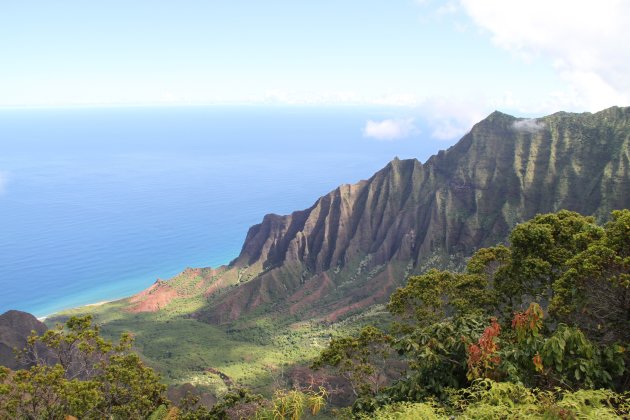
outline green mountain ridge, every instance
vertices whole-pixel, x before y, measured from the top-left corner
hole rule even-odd
[[[168,282],[161,282],[132,299],[132,311],[154,311],[182,298],[204,296],[205,303],[192,314],[195,319],[215,324],[235,321],[245,315],[268,313],[300,319],[335,320],[386,300],[408,275],[422,272],[431,267],[458,269],[474,250],[504,241],[511,227],[540,213],[568,209],[602,219],[614,209],[630,207],[630,108],[613,107],[594,114],[561,112],[539,119],[521,119],[496,111],[477,124],[454,146],[433,156],[423,164],[416,160],[393,160],[369,179],[350,185],[343,185],[317,200],[310,208],[284,216],[270,214],[249,230],[240,255],[226,267],[188,270]]]

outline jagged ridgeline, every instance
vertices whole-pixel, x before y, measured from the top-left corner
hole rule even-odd
[[[253,315],[269,311],[296,317],[333,320],[387,299],[409,274],[421,272],[431,267],[457,269],[474,250],[504,241],[513,226],[540,213],[568,209],[603,220],[612,209],[630,208],[630,108],[614,107],[594,114],[557,113],[540,119],[522,119],[495,112],[478,124],[454,146],[433,156],[424,165],[416,160],[395,159],[369,179],[353,185],[343,185],[317,200],[312,207],[286,216],[266,215],[261,223],[250,228],[240,255],[227,266],[216,269],[188,270],[168,282],[161,282],[132,299],[132,310],[150,312],[181,298],[203,294],[208,303],[194,315],[201,320],[216,323],[230,322],[245,314]]]

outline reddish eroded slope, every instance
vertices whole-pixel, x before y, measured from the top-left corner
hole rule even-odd
[[[202,268],[188,268],[172,279],[166,281],[158,279],[153,285],[128,299],[129,304],[126,310],[133,313],[146,312],[155,312],[166,307],[178,298],[187,298],[207,294],[211,294],[215,291],[225,286],[221,280],[216,280],[222,269]],[[224,276],[223,279],[229,278],[229,276]]]
[[[155,312],[167,306],[171,301],[179,296],[178,292],[166,282],[158,280],[153,285],[128,299],[131,305],[127,309],[128,311],[133,313],[146,312]]]

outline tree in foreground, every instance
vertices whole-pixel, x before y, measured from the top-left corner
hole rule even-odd
[[[54,419],[72,416],[83,419],[145,419],[162,406],[169,404],[164,395],[166,386],[161,383],[159,375],[141,361],[137,354],[131,351],[132,337],[123,333],[119,342],[114,343],[101,337],[98,326],[93,324],[91,316],[69,318],[65,325],[59,325],[40,336],[34,334],[29,337],[27,347],[19,356],[32,367],[23,370],[13,371],[0,367],[0,418],[33,419]]]

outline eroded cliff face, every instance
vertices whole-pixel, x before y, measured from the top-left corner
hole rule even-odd
[[[212,276],[195,280],[207,286],[208,306],[195,315],[201,320],[220,323],[234,320],[247,313],[271,310],[304,318],[334,319],[386,299],[410,275],[431,267],[458,268],[475,249],[504,241],[512,226],[539,213],[568,209],[603,218],[613,209],[630,207],[630,108],[615,108],[593,114],[560,113],[534,120],[519,119],[496,112],[478,124],[454,146],[433,156],[424,165],[416,160],[394,160],[368,180],[352,185],[343,185],[317,200],[312,207],[287,216],[267,215],[260,224],[250,229],[240,254],[229,266],[212,271]],[[171,287],[180,281],[176,276]]]

